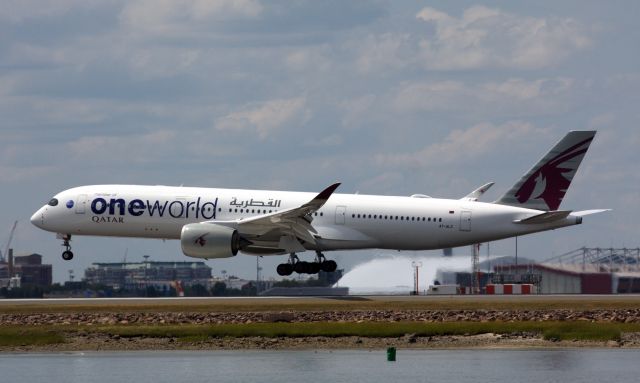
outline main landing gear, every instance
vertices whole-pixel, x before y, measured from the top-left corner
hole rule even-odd
[[[298,257],[295,253],[291,253],[287,263],[279,264],[277,267],[277,273],[281,276],[288,276],[295,272],[301,274],[316,274],[321,270],[325,272],[334,272],[337,268],[337,263],[332,260],[326,260],[325,256],[319,251],[316,254],[316,258],[314,262],[300,261]]]
[[[66,235],[62,235],[63,242],[62,246],[65,247],[65,251],[63,251],[62,256],[63,260],[67,261],[72,260],[74,255],[72,251],[71,250],[70,242],[71,238],[71,234],[64,234]]]

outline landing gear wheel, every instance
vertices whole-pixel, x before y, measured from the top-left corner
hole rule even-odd
[[[319,270],[317,271],[321,270],[324,272],[332,272],[336,271],[337,267],[337,263],[335,261],[331,260],[326,260],[326,259],[323,253],[319,251],[316,251],[316,261],[319,265]]]
[[[288,276],[292,274],[293,272],[293,265],[288,263],[284,263],[286,264],[278,264],[276,272],[277,270],[278,275],[283,276]]]
[[[73,253],[71,250],[70,239],[71,241],[71,235],[69,234],[58,234],[58,238],[63,239],[63,243],[62,246],[65,247],[65,251],[62,254],[62,258],[67,261],[73,259]]]
[[[309,274],[316,274],[320,272],[321,267],[320,263],[316,262],[313,262],[309,263]]]
[[[325,260],[327,261],[323,261],[320,265],[321,270],[325,272],[335,272],[337,268],[337,264],[335,261],[331,260]]]
[[[295,272],[301,274],[305,274],[309,273],[310,266],[309,268],[309,263],[304,261],[298,261],[300,262],[296,262],[293,266]]]

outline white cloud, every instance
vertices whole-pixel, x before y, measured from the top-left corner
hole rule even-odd
[[[345,113],[342,119],[342,126],[349,128],[356,128],[362,126],[363,122],[373,113],[373,109],[375,105],[377,97],[371,93],[357,98],[346,100],[340,104],[340,108],[343,109]]]
[[[233,112],[217,120],[214,127],[219,130],[229,130],[234,131],[251,130],[255,130],[261,139],[265,139],[270,134],[287,124],[295,122],[303,124],[307,121],[310,115],[310,111],[306,106],[306,97],[300,97],[296,98],[271,100],[257,105],[250,105],[239,111]]]
[[[433,111],[438,110],[453,111],[464,110],[465,112],[486,115],[491,113],[503,115],[543,115],[566,110],[571,102],[571,92],[575,86],[573,79],[563,77],[529,80],[514,78],[499,82],[489,82],[470,84],[455,80],[418,82],[401,86],[394,99],[394,107],[401,111],[412,111],[416,110]]]
[[[309,48],[297,48],[286,56],[285,63],[289,69],[297,71],[312,71],[316,73],[320,71],[324,72],[331,68],[332,63],[328,56],[328,51],[327,47],[311,47]]]
[[[560,62],[575,52],[588,47],[591,42],[587,28],[573,18],[522,16],[496,9],[479,6],[474,6],[465,10],[459,19],[429,7],[424,8],[415,16],[421,20],[433,24],[435,28],[435,37],[425,38],[420,42],[420,60],[425,68],[442,70],[499,67],[525,69],[545,67]]]
[[[15,0],[13,1],[5,1],[2,7],[0,5],[0,20],[5,20],[14,23],[20,23],[28,19],[39,19],[57,17],[63,15],[72,9],[80,7],[90,7],[91,3],[84,0]]]
[[[356,58],[356,67],[359,72],[366,74],[384,72],[390,70],[400,70],[416,62],[417,56],[416,45],[414,40],[410,34],[403,34],[386,33],[377,35],[372,34],[366,37],[365,41],[358,41],[352,42],[353,48],[358,50],[362,53]]]
[[[429,70],[462,70],[496,68],[531,69],[544,68],[561,62],[576,52],[585,49],[591,45],[591,29],[574,19],[554,16],[542,17],[523,16],[493,8],[476,6],[465,9],[460,17],[455,17],[443,12],[426,6],[416,14],[416,19],[433,26],[434,31],[430,33],[409,33],[387,32],[369,35],[347,44],[349,49],[354,49],[359,52],[356,61],[356,67],[360,73],[368,74],[373,73],[382,74],[390,70],[400,70],[408,68],[423,68]]]
[[[76,160],[80,160],[86,163],[106,162],[107,163],[146,163],[153,162],[164,157],[172,152],[171,146],[176,143],[177,132],[165,130],[158,130],[150,133],[124,136],[83,136],[73,141],[69,142],[66,146],[66,153]]]
[[[443,164],[470,160],[509,144],[526,138],[536,134],[544,134],[545,130],[537,128],[529,123],[521,121],[510,121],[497,126],[488,122],[475,125],[465,130],[454,130],[449,133],[443,142],[433,143],[414,153],[402,154],[380,155],[377,158],[378,163],[387,165],[396,166],[424,167],[434,163]]]
[[[326,147],[339,146],[343,144],[344,140],[342,136],[337,134],[332,134],[316,139],[309,139],[304,142],[305,146],[314,147]]]
[[[258,18],[264,9],[258,0],[186,0],[182,1],[174,0],[139,0],[128,2],[120,14],[121,23],[136,31],[156,35],[164,35],[183,34],[195,27],[218,22]]]

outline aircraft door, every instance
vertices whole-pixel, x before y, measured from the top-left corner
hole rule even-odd
[[[346,216],[346,206],[337,206],[336,208],[335,223],[337,224],[341,224],[341,225],[345,224]]]
[[[471,222],[472,212],[470,211],[461,211],[460,219],[460,223],[459,230],[462,231],[471,231]]]
[[[75,209],[76,214],[84,214],[85,212],[87,200],[87,195],[85,194],[80,194],[82,195],[78,195],[76,206],[76,211]]]

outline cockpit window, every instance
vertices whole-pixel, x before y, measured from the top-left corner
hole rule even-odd
[[[58,205],[58,200],[55,198],[54,198],[50,200],[48,204],[50,206],[54,206]]]

